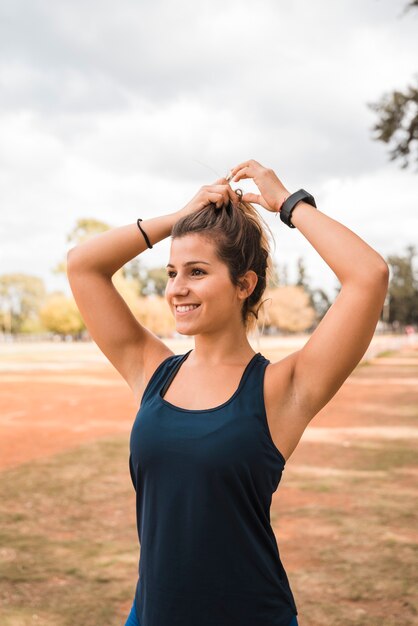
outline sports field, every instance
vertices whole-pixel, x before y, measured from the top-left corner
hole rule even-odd
[[[129,433],[136,410],[129,387],[93,344],[1,344],[0,355],[0,626],[123,626],[131,605],[136,581],[139,552],[136,533],[134,493],[128,469]],[[288,463],[272,505],[272,523],[298,607],[300,626],[411,626],[418,621],[417,579],[418,497],[418,344],[385,343],[377,337],[367,355],[327,406],[312,421]],[[252,346],[274,361],[299,348],[308,338],[302,336],[277,340],[265,338]],[[166,341],[175,353],[183,353],[193,346],[189,341]],[[398,348],[380,353],[384,344]]]

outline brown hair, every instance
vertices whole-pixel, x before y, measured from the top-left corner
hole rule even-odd
[[[228,268],[231,281],[233,285],[238,286],[241,282],[241,278],[247,271],[252,270],[257,274],[258,280],[254,290],[244,302],[241,312],[241,317],[247,333],[252,331],[257,325],[259,309],[264,302],[260,302],[268,281],[272,276],[272,265],[271,252],[266,230],[271,231],[268,225],[251,204],[242,200],[242,190],[236,189],[237,202],[232,201],[218,209],[212,203],[200,210],[185,216],[176,222],[173,227],[171,233],[172,238],[178,238],[191,233],[198,233],[214,244],[217,256]]]

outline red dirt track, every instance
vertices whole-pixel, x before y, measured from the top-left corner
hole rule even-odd
[[[97,438],[117,433],[129,432],[137,410],[130,388],[93,343],[83,344],[26,344],[4,345],[0,353],[0,469],[9,467],[59,452]],[[408,413],[393,407],[408,393],[418,402],[418,384],[416,363],[418,358],[418,344],[404,346],[400,355],[402,366],[393,358],[372,358],[367,367],[358,366],[326,407],[312,420],[291,460],[299,456],[300,445],[305,441],[325,441],[337,438],[345,440],[347,433],[335,430],[342,427],[359,428],[366,435],[365,427],[379,427],[374,436],[384,436],[382,428],[402,428],[413,426]],[[255,347],[273,361],[298,348],[306,339],[302,337],[294,340],[293,344],[278,348],[266,338],[265,346]],[[172,341],[167,343],[175,353],[186,352],[192,344]],[[411,365],[408,369],[408,356]]]

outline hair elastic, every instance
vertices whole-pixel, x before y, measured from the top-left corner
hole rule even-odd
[[[148,247],[149,248],[153,248],[153,246],[151,244],[147,235],[143,229],[140,224],[141,221],[144,221],[140,218],[138,218],[137,221],[137,225],[143,235],[145,240]]]

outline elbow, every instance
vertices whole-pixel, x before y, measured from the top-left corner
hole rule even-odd
[[[386,289],[388,288],[390,272],[388,264],[382,259],[381,268],[380,266],[379,273],[379,278],[383,284],[383,285]]]
[[[68,267],[70,263],[71,255],[73,255],[74,250],[76,246],[71,248],[67,251],[67,267]]]
[[[373,264],[373,267],[368,268],[367,273],[369,280],[369,284],[372,284],[373,286],[380,285],[384,288],[387,289],[389,281],[389,267],[385,260],[379,255],[379,259]]]
[[[382,257],[371,264],[363,267],[363,271],[361,275],[356,274],[355,278],[353,277],[348,283],[364,289],[371,289],[374,291],[378,288],[386,293],[389,282],[389,267]]]
[[[66,263],[67,271],[67,275],[69,271],[69,270],[74,268],[75,264],[76,263],[78,254],[77,254],[76,250],[78,246],[73,246],[75,247],[70,248],[67,253],[67,265]]]
[[[389,285],[389,267],[386,262],[382,262],[381,267],[377,268],[371,285],[374,293],[379,294],[383,301],[385,300]]]
[[[74,246],[67,251],[67,261],[72,253],[73,255],[75,251],[76,250],[80,247],[77,245],[75,246]]]

